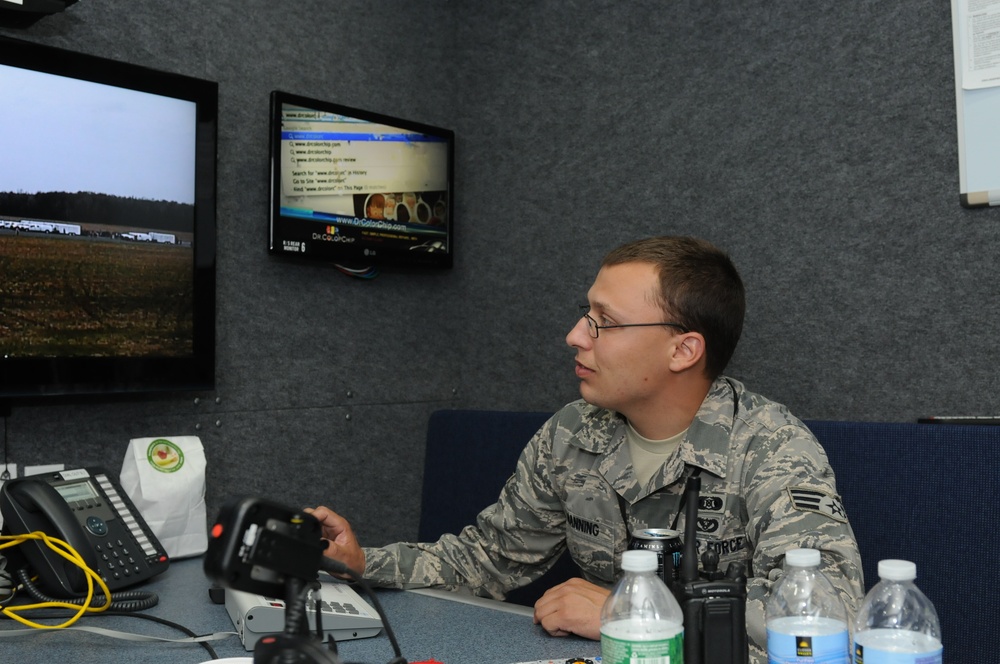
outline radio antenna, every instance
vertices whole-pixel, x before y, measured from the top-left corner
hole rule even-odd
[[[698,500],[700,489],[700,477],[694,476],[688,478],[685,489],[685,530],[680,572],[680,583],[686,583],[698,580],[699,576],[699,567],[696,541]]]

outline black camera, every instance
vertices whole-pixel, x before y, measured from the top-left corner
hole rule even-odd
[[[225,505],[211,530],[209,543],[204,562],[204,570],[209,578],[225,587],[273,597],[284,597],[286,601],[286,624],[284,633],[261,639],[254,651],[254,664],[272,664],[278,662],[292,662],[338,664],[338,658],[309,633],[305,611],[305,591],[311,586],[318,587],[317,580],[325,546],[318,521],[310,515],[264,500],[249,498]]]
[[[249,498],[225,504],[211,530],[209,543],[204,562],[204,570],[209,578],[226,587],[272,597],[284,597],[289,580],[312,581],[318,578],[325,546],[318,521],[310,515],[263,499]]]
[[[684,625],[684,664],[748,664],[749,653],[745,614],[747,590],[744,564],[738,562],[730,563],[725,573],[719,570],[719,555],[714,551],[706,550],[701,559],[702,567],[700,571],[697,552],[696,531],[700,477],[690,477],[685,488],[685,533],[680,568],[675,582],[670,587],[682,609]]]
[[[321,640],[320,610],[315,612],[317,622],[314,636],[310,633],[306,612],[307,591],[319,589],[319,570],[351,577],[368,595],[380,617],[395,654],[388,664],[407,664],[378,600],[361,577],[343,564],[322,556],[326,546],[319,521],[310,514],[259,498],[245,498],[227,504],[210,530],[209,543],[204,562],[204,571],[209,578],[224,587],[271,597],[284,597],[286,606],[285,629],[282,634],[261,638],[254,650],[254,664],[341,664],[332,635],[325,648]]]

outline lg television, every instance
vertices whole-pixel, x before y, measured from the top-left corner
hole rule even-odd
[[[271,182],[269,254],[291,258],[332,262],[353,266],[397,266],[419,268],[449,268],[453,265],[454,241],[454,132],[446,129],[275,90],[270,98],[270,148]]]
[[[215,341],[215,230],[218,85],[208,81],[0,36],[0,405],[38,397],[207,390],[214,387]]]

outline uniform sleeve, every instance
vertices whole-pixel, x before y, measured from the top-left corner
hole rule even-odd
[[[550,435],[553,425],[550,421],[531,439],[518,460],[515,471],[505,484],[496,503],[479,512],[475,524],[467,526],[458,534],[445,534],[435,543],[397,543],[378,548],[366,548],[366,578],[375,585],[405,589],[431,587],[453,590],[468,588],[475,594],[501,600],[510,590],[526,585],[546,572],[565,549],[565,517],[560,501],[553,488]]]
[[[748,517],[747,534],[753,546],[752,575],[748,580],[747,624],[752,652],[756,652],[755,662],[766,652],[765,604],[771,589],[781,577],[784,553],[791,548],[813,548],[821,551],[821,568],[842,599],[852,620],[864,595],[863,571],[857,544],[836,488],[835,477],[825,452],[812,434],[802,425],[788,425],[770,435],[761,444],[750,447],[744,470],[745,503]]]

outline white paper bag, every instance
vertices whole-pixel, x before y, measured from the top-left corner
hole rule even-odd
[[[206,462],[202,443],[197,436],[168,437],[131,439],[127,450],[120,475],[121,488],[126,492],[170,557],[179,558],[203,554],[207,549],[207,520],[205,500],[205,474]]]

